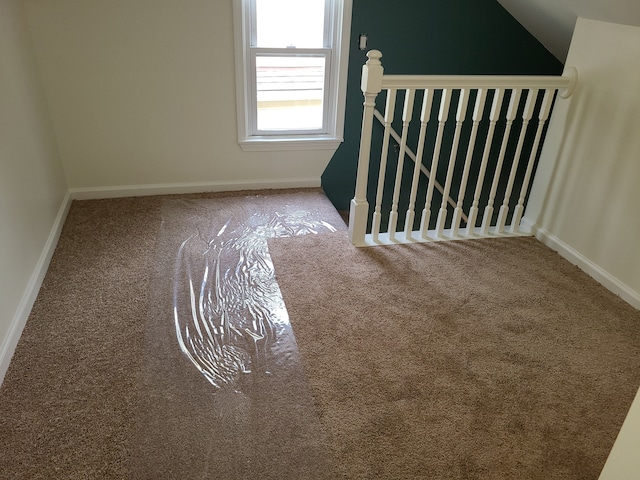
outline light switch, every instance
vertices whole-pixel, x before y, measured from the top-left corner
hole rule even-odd
[[[367,35],[365,34],[360,34],[358,40],[358,46],[359,50],[365,50],[367,47]]]

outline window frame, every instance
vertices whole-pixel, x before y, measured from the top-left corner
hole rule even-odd
[[[310,135],[327,134],[331,129],[331,115],[329,115],[329,109],[324,107],[331,104],[331,96],[332,92],[327,87],[331,82],[331,48],[298,48],[294,49],[288,48],[262,48],[250,47],[251,72],[256,72],[256,57],[260,56],[297,57],[322,57],[325,61],[323,87],[323,110],[322,126],[318,129],[284,130],[280,131],[276,130],[259,130],[257,124],[257,115],[249,115],[249,131],[251,136],[277,136]],[[251,75],[250,96],[249,100],[251,112],[257,112],[257,75]]]
[[[343,139],[346,92],[352,0],[327,0],[326,5],[325,23],[324,44],[323,48],[276,48],[254,47],[253,42],[256,37],[255,10],[254,0],[233,0],[234,16],[234,30],[238,143],[244,151],[337,149]],[[257,130],[257,118],[255,60],[257,54],[261,53],[268,54],[272,52],[288,55],[322,54],[326,55],[323,124],[322,131],[266,131],[262,132]]]

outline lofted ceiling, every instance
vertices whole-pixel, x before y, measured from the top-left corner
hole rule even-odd
[[[565,61],[577,17],[622,24],[640,26],[640,0],[497,0],[501,5],[513,16],[555,56],[561,61]]]

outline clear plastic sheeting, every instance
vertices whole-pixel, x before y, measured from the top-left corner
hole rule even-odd
[[[240,393],[249,375],[268,375],[273,363],[289,360],[289,354],[296,350],[292,336],[287,331],[289,324],[287,312],[274,275],[274,270],[267,248],[267,238],[287,237],[336,231],[334,227],[322,220],[314,220],[309,212],[295,211],[279,214],[254,213],[246,220],[226,221],[217,232],[195,232],[182,243],[178,252],[173,297],[173,310],[177,341],[182,351],[214,388],[231,388]],[[188,302],[184,296],[188,288]]]
[[[164,203],[156,254],[156,269],[153,275],[150,315],[144,341],[145,353],[139,389],[141,409],[132,459],[133,472],[137,478],[312,479],[336,478],[326,451],[326,441],[299,358],[297,347],[275,276],[267,245],[269,238],[331,233],[342,227],[341,219],[319,191],[299,194],[269,195],[251,197],[232,197],[201,200],[169,200]]]

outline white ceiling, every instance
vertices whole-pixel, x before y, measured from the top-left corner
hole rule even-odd
[[[497,0],[508,11],[554,55],[563,62],[565,61],[577,17],[622,24],[640,26],[640,0]]]

